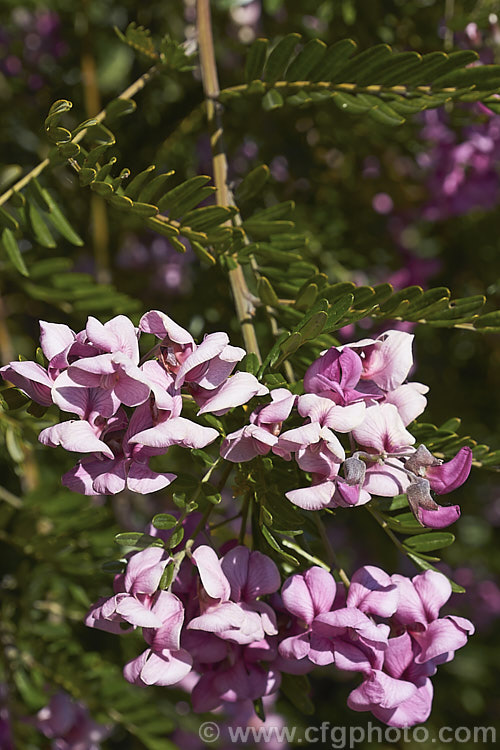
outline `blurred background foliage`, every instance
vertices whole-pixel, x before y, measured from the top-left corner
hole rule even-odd
[[[271,178],[248,210],[286,200],[296,201],[295,222],[309,238],[308,255],[331,282],[447,285],[457,297],[488,292],[490,310],[500,307],[500,251],[499,218],[500,150],[488,146],[487,178],[472,160],[465,165],[457,196],[468,195],[468,180],[475,180],[475,193],[460,206],[440,205],[445,178],[452,168],[438,158],[451,147],[472,142],[471,126],[482,136],[491,116],[475,105],[447,105],[437,118],[448,134],[428,132],[436,120],[419,114],[397,129],[345,114],[331,103],[265,112],[254,98],[240,98],[224,114],[231,180],[235,186],[255,165],[270,164]],[[188,714],[180,692],[153,687],[145,694],[122,680],[119,667],[133,650],[129,642],[86,629],[81,621],[89,603],[108,591],[112,576],[100,566],[118,556],[112,540],[117,530],[138,529],[163,506],[161,499],[122,494],[109,505],[73,495],[60,487],[60,476],[72,459],[41,447],[35,437],[49,417],[32,417],[23,405],[3,411],[0,504],[2,555],[0,632],[3,651],[1,679],[9,684],[8,707],[16,718],[17,748],[46,747],[24,717],[34,714],[58,688],[85,702],[96,720],[116,726],[105,748],[169,748],[181,730],[196,730],[199,718]],[[35,292],[4,257],[1,261],[0,344],[2,363],[18,356],[33,358],[39,319],[63,322],[80,331],[88,314],[104,312],[106,291],[80,304],[71,298],[68,272],[85,273],[116,290],[115,304],[133,317],[148,309],[162,309],[197,335],[230,326],[233,344],[241,343],[226,278],[219,268],[202,265],[190,249],[182,256],[162,237],[79,186],[75,175],[64,165],[44,172],[39,180],[58,200],[82,243],[62,237],[44,247],[23,239],[22,255],[31,264],[64,257],[65,278],[49,264],[45,295]],[[43,131],[43,119],[55,99],[73,100],[74,125],[97,112],[146,70],[152,62],[123,43],[115,32],[134,22],[151,30],[154,39],[167,35],[195,49],[194,0],[139,3],[123,0],[22,2],[3,0],[0,21],[0,139],[3,145],[2,192],[47,156],[51,147]],[[279,37],[293,31],[329,44],[348,36],[362,49],[385,42],[399,51],[476,48],[488,62],[500,62],[500,38],[493,0],[302,0],[298,2],[217,0],[211,4],[221,87],[242,82],[246,47],[258,36]],[[468,589],[466,595],[454,595],[454,608],[477,623],[478,635],[436,676],[434,709],[428,727],[493,725],[500,712],[498,621],[500,614],[500,494],[497,474],[476,470],[457,496],[463,515],[455,530],[457,542],[444,552],[445,570]],[[438,424],[453,416],[462,417],[462,433],[498,448],[500,346],[497,336],[419,326],[416,330],[416,379],[431,386],[426,421]],[[117,162],[136,173],[153,163],[159,172],[175,169],[179,179],[212,172],[199,72],[157,75],[135,98],[138,109],[115,124]],[[388,542],[366,513],[338,514],[331,520],[331,536],[347,569],[366,563],[411,575],[415,572]],[[366,724],[370,717],[349,712],[344,702],[353,684],[326,668],[312,677],[315,715],[303,718],[304,726],[329,721],[337,725]],[[379,323],[365,319],[344,333],[352,341],[380,330]],[[291,724],[298,720],[294,707],[283,698],[277,705]],[[266,338],[265,320],[257,319],[258,331]],[[478,34],[464,32],[474,22]]]

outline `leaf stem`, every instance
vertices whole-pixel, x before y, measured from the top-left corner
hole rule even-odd
[[[205,95],[207,119],[209,127],[217,205],[227,207],[234,204],[227,180],[228,165],[223,143],[223,130],[221,114],[221,104],[216,100],[220,92],[214,48],[209,0],[197,0],[197,21],[199,50],[203,87]],[[230,260],[236,264],[229,272],[229,279],[234,299],[236,311],[247,352],[256,354],[260,364],[262,362],[258,343],[252,320],[254,306],[242,268],[235,259]]]

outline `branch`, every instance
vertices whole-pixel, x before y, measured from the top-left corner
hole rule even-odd
[[[210,132],[216,199],[218,205],[227,207],[233,204],[232,196],[227,182],[228,165],[223,145],[223,132],[220,103],[215,101],[220,92],[214,50],[209,0],[197,0],[197,16],[199,51],[203,85],[206,102],[207,119]],[[234,298],[237,315],[242,331],[245,347],[248,353],[254,353],[261,363],[260,352],[252,320],[254,309],[249,290],[241,267],[238,263],[235,268],[229,271],[229,278]]]

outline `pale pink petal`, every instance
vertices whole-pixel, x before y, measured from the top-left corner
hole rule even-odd
[[[334,601],[336,593],[336,583],[331,574],[324,569],[318,566],[314,566],[305,572],[304,578],[310,593],[315,616],[319,614],[330,610]]]
[[[102,462],[102,469],[98,476],[94,479],[93,486],[96,494],[116,494],[125,489],[126,483],[126,478],[125,461],[121,459],[117,459],[113,461],[105,460]]]
[[[424,395],[429,391],[428,387],[419,383],[409,383],[400,386],[387,394],[384,402],[395,405],[402,420],[405,427],[425,411],[427,400]]]
[[[327,481],[313,486],[289,491],[285,495],[292,503],[306,510],[320,510],[329,505],[335,491],[335,486],[334,482]]]
[[[281,582],[279,571],[275,563],[267,556],[258,551],[253,551],[250,556],[248,567],[248,574],[246,584],[244,590],[244,597],[246,601],[253,600],[260,596],[271,594],[279,589]]]
[[[355,428],[352,433],[354,438],[361,446],[374,448],[377,452],[396,452],[415,443],[415,438],[406,430],[396,407],[392,404],[375,404],[366,409],[365,417],[361,425]]]
[[[49,361],[58,354],[62,352],[75,341],[75,334],[67,325],[48,322],[40,320],[40,342],[41,348],[45,356]]]
[[[254,412],[256,415],[256,423],[260,425],[265,424],[280,424],[286,420],[290,414],[297,397],[285,388],[278,388],[271,391],[271,403],[258,409],[258,412]]]
[[[386,709],[392,709],[398,707],[400,704],[409,699],[416,693],[416,686],[410,682],[393,678],[379,670],[372,670],[363,683],[348,696],[348,706],[355,710],[369,710],[372,706],[376,706]]]
[[[219,415],[226,413],[231,408],[247,403],[252,397],[265,395],[269,392],[268,388],[260,383],[255,376],[250,373],[244,372],[237,372],[214,391],[210,392],[205,392],[201,399],[204,403],[197,414],[212,413]],[[196,402],[200,405],[200,393],[193,393]]]
[[[356,571],[352,577],[347,599],[347,607],[355,607],[365,613],[372,614],[382,617],[389,617],[396,611],[399,598],[397,587],[389,575],[379,568],[374,566],[364,566]]]
[[[139,329],[147,333],[152,333],[162,340],[165,336],[174,342],[183,345],[189,345],[194,346],[194,341],[191,335],[168,316],[161,311],[153,310],[143,315],[139,323]]]
[[[410,479],[404,470],[402,462],[397,459],[390,458],[391,465],[375,463],[367,466],[363,488],[367,492],[371,495],[386,497],[394,497],[405,492],[410,483]]]
[[[420,597],[429,620],[433,620],[439,617],[439,612],[441,608],[448,600],[452,593],[451,583],[445,575],[437,571],[428,570],[413,577],[412,582],[415,589]]]
[[[308,583],[305,579],[303,575],[295,574],[287,579],[284,583],[282,588],[281,595],[284,605],[290,613],[301,620],[308,625],[311,624],[316,614],[315,606]]]
[[[235,463],[248,461],[259,455],[266,455],[270,450],[278,441],[278,437],[272,434],[267,430],[255,424],[250,424],[226,436],[221,445],[220,450],[220,455],[225,459]]]
[[[192,665],[192,657],[183,649],[171,652],[165,651],[160,654],[152,652],[142,668],[140,675],[141,680],[147,685],[157,685],[164,686],[173,685],[181,681],[191,671]]]
[[[133,596],[128,596],[120,600],[116,608],[116,612],[122,616],[126,621],[136,626],[157,628],[161,627],[162,623],[161,619],[147,607],[143,605],[140,601]]]
[[[246,618],[245,614],[241,608],[235,603],[229,601],[225,601],[201,615],[190,620],[187,626],[188,629],[203,630],[212,633],[216,633],[223,637],[226,631],[233,631],[236,637],[236,631],[244,625]]]
[[[100,452],[111,459],[115,458],[113,452],[109,446],[97,437],[94,430],[88,422],[81,420],[70,420],[45,429],[39,434],[39,440],[42,444],[54,447],[61,445],[65,450],[81,453]]]
[[[137,433],[129,439],[129,442],[157,448],[160,447],[168,447],[172,445],[182,445],[186,447],[199,449],[204,447],[215,440],[220,435],[215,429],[199,425],[183,417],[173,417],[149,429]]]
[[[4,379],[19,388],[31,398],[35,401],[45,406],[50,406],[52,402],[51,390],[53,383],[47,372],[42,366],[37,363],[28,361],[18,362],[14,361],[0,369],[0,373]]]
[[[165,567],[168,561],[168,555],[163,547],[150,547],[132,555],[129,559],[125,576],[124,586],[126,591],[133,593],[153,594],[156,591]]]
[[[177,475],[169,473],[157,473],[150,469],[147,465],[134,461],[129,468],[127,478],[127,486],[131,491],[143,494],[149,494],[164,488],[176,479]]]
[[[213,598],[225,601],[229,599],[231,591],[229,583],[222,570],[221,562],[212,548],[205,545],[202,545],[192,552],[192,557],[198,568],[199,574],[204,588],[208,595]]]

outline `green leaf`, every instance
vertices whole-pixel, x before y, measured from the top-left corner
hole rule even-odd
[[[404,544],[409,547],[418,552],[427,552],[443,548],[451,545],[455,541],[455,537],[452,533],[446,532],[432,532],[406,538]]]
[[[114,192],[113,187],[110,183],[102,181],[98,181],[96,180],[90,184],[90,189],[97,193],[99,195],[104,198],[110,198]]]
[[[207,183],[210,182],[210,177],[203,175],[199,175],[189,179],[167,192],[161,199],[158,204],[161,212],[166,212],[174,218],[183,214],[199,203],[206,197]],[[213,192],[214,188],[210,187],[209,192]]]
[[[133,202],[130,211],[135,214],[142,217],[150,217],[158,215],[159,209],[157,206],[150,204],[137,202]]]
[[[116,535],[115,538],[115,542],[121,546],[137,547],[144,548],[151,546],[154,542],[158,545],[160,541],[158,537],[154,537],[140,532],[124,532]]]
[[[196,209],[185,214],[182,219],[182,224],[198,231],[208,231],[212,228],[230,220],[236,210],[230,207],[218,206],[205,206]]]
[[[125,194],[133,200],[136,200],[141,190],[147,181],[151,179],[151,174],[157,168],[153,165],[151,165],[145,169],[134,177],[131,181],[126,187]]]
[[[250,82],[261,77],[264,67],[269,41],[263,38],[257,38],[248,50],[245,68],[245,81]]]
[[[168,547],[171,549],[177,546],[182,541],[185,532],[182,526],[177,529],[173,531],[168,541]]]
[[[137,106],[134,100],[120,97],[112,100],[106,107],[106,119],[110,119],[114,120],[125,115],[131,114],[135,111]]]
[[[260,530],[264,538],[271,548],[278,553],[285,560],[295,566],[298,566],[299,564],[297,559],[291,555],[285,552],[280,546],[268,528],[264,525],[260,526]]]
[[[56,243],[49,230],[41,214],[36,207],[33,202],[30,202],[27,207],[27,218],[32,232],[37,242],[43,247],[48,248],[52,248],[56,247]]]
[[[437,568],[421,557],[415,553],[408,552],[407,555],[417,566],[424,570],[432,570],[442,573]],[[448,578],[450,582],[453,593],[465,593],[466,589],[461,586]]]
[[[160,174],[152,178],[140,191],[138,195],[138,202],[159,204],[159,199],[164,193],[166,184],[175,173],[173,169],[165,173]]]
[[[298,296],[294,304],[294,307],[300,310],[306,310],[312,305],[313,305],[317,298],[319,290],[317,284],[312,283],[304,287]]]
[[[271,111],[278,108],[282,107],[284,103],[284,100],[281,94],[275,89],[270,89],[265,95],[262,100],[262,106],[265,111]]]
[[[382,61],[387,61],[391,56],[392,50],[387,44],[380,44],[366,50],[357,55],[353,60],[348,62],[329,79],[333,82],[352,83],[357,82],[358,76],[362,76],[365,73],[370,71]],[[376,84],[376,81],[371,82]]]
[[[268,165],[262,164],[257,167],[247,174],[235,191],[235,195],[237,202],[243,202],[259,194],[270,176],[270,171]]]
[[[72,244],[76,246],[83,246],[84,243],[82,239],[72,227],[65,217],[57,204],[47,190],[42,189],[49,210],[46,214],[47,219],[57,230],[60,234]]]
[[[91,184],[95,180],[97,173],[95,169],[91,168],[84,167],[80,170],[79,175],[79,181],[81,186],[85,187]]]
[[[263,78],[267,83],[273,83],[282,78],[290,57],[295,47],[301,38],[301,34],[291,33],[281,39],[271,52],[266,62]]]
[[[212,266],[216,264],[216,260],[214,256],[204,247],[199,243],[197,241],[191,240],[190,243],[193,251],[200,260],[205,263]]]
[[[362,114],[368,112],[372,107],[371,105],[359,102],[357,97],[354,95],[338,92],[334,92],[333,97],[334,102],[341,110],[351,114]]]
[[[354,298],[352,294],[347,294],[337,300],[329,307],[327,317],[324,328],[324,332],[328,333],[337,329],[343,325],[340,322],[345,314],[350,308],[353,302]],[[325,292],[322,289],[322,294]]]
[[[177,523],[177,519],[171,514],[162,513],[154,516],[152,520],[152,523],[155,528],[161,530],[173,528]]]
[[[311,39],[305,46],[291,63],[286,72],[286,80],[291,81],[306,81],[311,71],[319,65],[325,54],[327,47],[323,42],[318,39]]]
[[[0,224],[4,227],[13,231],[17,231],[19,229],[19,225],[15,218],[7,211],[0,205]]]
[[[265,276],[260,276],[258,283],[258,295],[262,302],[266,305],[270,306],[275,307],[279,306],[279,299],[269,280]]]
[[[4,228],[1,234],[1,243],[8,257],[18,272],[27,277],[30,275],[26,266],[13,232],[9,228]]]
[[[164,590],[168,588],[172,582],[175,569],[175,564],[171,561],[165,568],[159,582],[158,587],[159,589]]]
[[[345,39],[340,41],[328,48],[323,58],[311,72],[310,77],[311,81],[329,81],[333,80],[339,70],[343,68],[348,58],[352,56],[357,46],[353,40]]]

